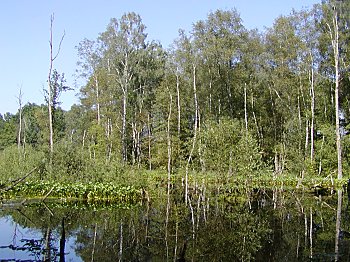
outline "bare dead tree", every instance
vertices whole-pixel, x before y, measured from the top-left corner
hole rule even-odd
[[[22,87],[20,87],[19,94],[17,98],[18,99],[19,111],[19,120],[18,135],[17,140],[18,150],[20,150],[22,141],[22,104],[22,98],[23,94],[22,91]]]
[[[54,55],[53,33],[54,14],[52,14],[50,20],[50,38],[49,42],[50,50],[50,60],[48,78],[48,104],[49,124],[49,142],[51,155],[53,152],[53,111],[52,90],[52,83],[51,79],[53,68],[53,64],[54,62],[57,58],[60,52],[62,43],[65,36],[65,31],[63,34],[60,40],[57,51]]]

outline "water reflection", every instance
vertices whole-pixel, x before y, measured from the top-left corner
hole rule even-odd
[[[5,216],[0,219],[1,230],[0,241],[0,261],[83,261],[74,253],[74,248],[70,248],[68,252],[65,252],[65,246],[69,246],[71,247],[75,245],[76,240],[73,236],[68,239],[63,238],[56,242],[54,238],[58,232],[55,230],[54,234],[49,227],[46,232],[36,229],[21,225],[13,220],[11,216]]]
[[[0,261],[251,261],[303,261],[307,260],[320,261],[348,260],[350,256],[348,195],[340,190],[333,194],[321,196],[299,191],[267,190],[246,190],[242,191],[228,190],[220,195],[202,188],[189,195],[187,207],[177,191],[168,197],[156,199],[142,205],[134,206],[123,206],[107,203],[67,202],[34,202],[23,205],[12,203],[3,204],[0,211]]]

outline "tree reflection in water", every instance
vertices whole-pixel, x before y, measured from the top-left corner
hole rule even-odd
[[[100,261],[248,261],[317,260],[342,260],[350,256],[349,229],[348,195],[339,190],[334,194],[320,196],[301,191],[291,190],[246,190],[242,193],[238,190],[209,194],[210,190],[203,187],[189,195],[187,207],[178,195],[183,192],[172,192],[168,197],[155,199],[142,205],[132,206],[123,206],[111,203],[67,202],[63,203],[53,202],[46,203],[38,202],[29,203],[25,206],[3,205],[0,212],[3,233],[0,240],[0,260],[26,259],[28,261]],[[5,229],[12,224],[17,231]],[[30,237],[26,237],[26,231],[30,232]]]

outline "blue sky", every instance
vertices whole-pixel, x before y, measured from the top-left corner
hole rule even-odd
[[[59,57],[55,60],[54,67],[60,72],[65,74],[69,86],[73,87],[74,91],[67,92],[61,98],[63,108],[68,110],[72,104],[79,102],[77,95],[79,88],[75,83],[74,75],[78,58],[76,48],[79,42],[86,38],[93,40],[97,38],[99,33],[103,32],[112,17],[119,18],[125,13],[133,11],[141,15],[143,22],[147,27],[148,40],[159,40],[164,47],[168,47],[178,35],[178,29],[184,29],[190,31],[193,23],[206,18],[208,13],[220,9],[226,10],[234,8],[240,13],[244,26],[249,29],[257,28],[261,30],[272,25],[274,20],[280,15],[288,15],[294,9],[299,10],[320,2],[320,0],[188,0],[174,0],[170,1],[162,0],[70,0],[0,0],[0,77],[0,114],[7,112],[16,113],[18,109],[18,95],[21,87],[23,95],[22,99],[24,104],[28,102],[39,104],[44,103],[43,90],[46,86],[49,64],[49,40],[50,18],[51,14],[55,13],[54,30],[54,42],[57,46],[64,31],[65,36]]]

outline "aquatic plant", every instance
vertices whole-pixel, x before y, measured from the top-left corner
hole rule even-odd
[[[26,182],[15,186],[9,190],[1,193],[3,197],[7,198],[20,197],[27,197],[42,198],[44,199],[48,197],[61,198],[87,199],[88,200],[110,200],[124,202],[136,202],[141,200],[142,196],[141,189],[131,186],[127,186],[110,183],[64,183],[48,181],[42,181],[40,182],[37,181],[33,182]]]

